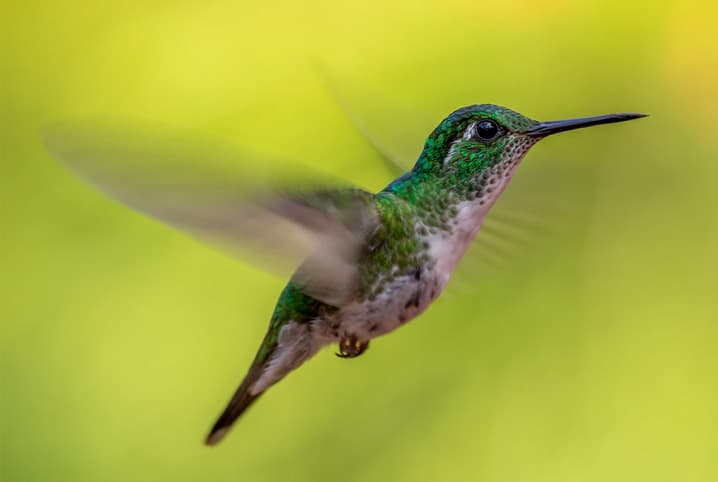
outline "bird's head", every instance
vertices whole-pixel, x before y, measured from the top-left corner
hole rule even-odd
[[[536,121],[505,107],[489,104],[466,106],[453,112],[440,123],[428,137],[423,150],[414,168],[416,174],[429,176],[471,178],[493,166],[510,173],[531,147],[542,138],[556,133],[595,125],[618,122],[644,117],[643,114],[630,113],[610,114],[598,116],[545,122]]]

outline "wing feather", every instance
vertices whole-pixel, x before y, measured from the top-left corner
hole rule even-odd
[[[307,168],[295,167],[290,176],[280,161],[263,159],[223,144],[205,144],[189,141],[192,135],[113,123],[61,125],[47,131],[44,138],[48,151],[72,171],[106,194],[134,209],[230,253],[272,269],[284,272],[287,265],[293,269],[302,262],[295,278],[310,296],[326,303],[335,305],[350,296],[356,284],[358,258],[378,221],[373,194],[319,175]]]

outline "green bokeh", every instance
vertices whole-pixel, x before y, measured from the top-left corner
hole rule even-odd
[[[383,2],[4,2],[0,7],[0,239],[2,275],[0,279],[0,481],[280,481],[367,480],[424,481],[712,481],[718,479],[718,389],[716,379],[717,194],[718,40],[711,22],[717,8],[708,2],[481,2],[462,0],[429,3],[404,0],[387,5]],[[503,265],[466,261],[443,297],[423,316],[390,336],[373,341],[369,353],[353,361],[339,360],[327,349],[264,396],[218,448],[203,447],[203,436],[246,370],[264,330],[283,280],[233,261],[98,194],[57,165],[41,148],[39,129],[58,120],[94,116],[129,116],[220,136],[271,155],[298,158],[375,190],[387,183],[388,174],[337,104],[337,96],[386,144],[406,159],[417,153],[424,136],[448,111],[477,101],[504,104],[533,117],[547,119],[621,111],[650,112],[648,120],[560,135],[535,146],[506,195],[527,212],[546,199],[568,213],[558,227]],[[316,66],[329,70],[338,93],[331,95]],[[569,175],[545,175],[531,186],[529,175],[541,176],[542,168],[573,171]]]

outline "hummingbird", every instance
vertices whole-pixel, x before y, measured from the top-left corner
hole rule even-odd
[[[92,138],[51,132],[44,138],[49,151],[68,166],[109,195],[154,218],[215,243],[239,241],[265,248],[270,245],[286,249],[302,246],[299,265],[278,297],[266,334],[246,374],[206,438],[206,445],[217,445],[233,424],[260,396],[328,344],[337,344],[339,358],[355,358],[366,352],[372,339],[388,334],[421,314],[445,289],[453,271],[479,231],[487,214],[509,183],[526,153],[541,139],[559,132],[646,117],[637,113],[619,113],[554,121],[539,122],[503,106],[480,104],[459,108],[443,119],[429,135],[413,168],[375,194],[352,185],[302,189],[284,189],[248,194],[242,189],[226,189],[232,182],[223,179],[222,195],[212,194],[194,173],[178,182],[156,182],[138,149],[127,152],[128,142],[97,148]],[[140,161],[132,167],[124,166],[121,159],[133,155]]]

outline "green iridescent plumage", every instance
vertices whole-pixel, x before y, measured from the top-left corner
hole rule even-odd
[[[298,323],[309,323],[311,319],[319,314],[327,314],[335,312],[336,308],[321,302],[308,295],[295,283],[290,281],[281,293],[270,321],[267,334],[256,356],[254,363],[260,365],[266,362],[268,357],[277,346],[279,333],[284,324],[289,320],[294,320]]]

